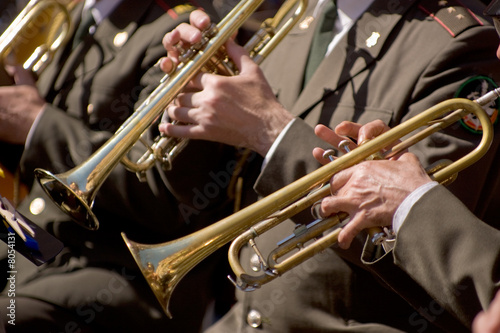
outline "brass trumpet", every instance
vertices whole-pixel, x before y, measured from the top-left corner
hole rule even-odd
[[[70,13],[75,6],[78,0],[31,0],[18,15],[0,37],[0,62],[6,65],[21,65],[26,69],[38,74],[48,65],[57,49],[64,45],[69,37],[69,33],[72,29],[72,25]]]
[[[322,186],[336,173],[363,161],[396,141],[425,126],[425,128],[386,152],[385,157],[392,156],[434,133],[458,121],[467,114],[472,113],[480,120],[483,132],[482,140],[474,150],[456,161],[438,170],[430,176],[437,181],[442,182],[474,163],[488,151],[493,138],[493,131],[491,121],[480,105],[489,104],[500,97],[500,88],[475,101],[457,98],[445,101],[425,111],[311,173],[299,179],[253,204],[201,230],[176,240],[156,245],[140,244],[132,241],[122,232],[122,236],[145,277],[167,315],[171,316],[168,306],[170,297],[177,283],[197,264],[221,247],[233,240],[229,252],[229,262],[236,276],[235,285],[239,288],[247,291],[255,289],[281,275],[336,242],[340,228],[323,236],[325,231],[337,225],[346,218],[348,214],[342,213],[323,220],[300,226],[300,230],[280,244],[269,256],[267,261],[255,246],[253,239],[330,194],[329,185]],[[238,261],[241,247],[248,243],[255,249],[260,259],[264,272],[259,276],[247,274]],[[311,191],[321,185],[319,190]],[[282,260],[285,255],[290,255]]]
[[[156,160],[168,166],[170,161],[182,148],[177,145],[187,143],[182,139],[174,139],[160,138],[141,162],[134,164],[125,155],[154,122],[194,76],[202,70],[227,75],[236,75],[236,67],[228,58],[223,48],[224,44],[261,5],[264,0],[243,0],[238,3],[226,17],[203,33],[202,42],[183,52],[183,61],[174,72],[165,76],[160,84],[132,115],[128,118],[109,140],[80,166],[61,174],[55,175],[46,170],[36,169],[35,174],[42,187],[55,203],[77,223],[91,230],[96,230],[100,225],[92,209],[93,203],[98,190],[113,169],[120,161],[130,170],[141,174],[153,166]],[[255,62],[260,63],[284,37],[305,11],[308,0],[287,0],[280,8],[274,18],[264,21],[261,28],[247,43],[246,47],[251,49],[250,54]],[[293,14],[285,22],[281,22],[289,11],[296,8]]]

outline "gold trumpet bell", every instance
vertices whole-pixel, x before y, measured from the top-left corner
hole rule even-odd
[[[145,278],[160,304],[167,316],[173,318],[169,309],[169,301],[175,287],[189,270],[186,266],[175,265],[172,261],[178,261],[186,258],[182,255],[185,251],[185,248],[176,242],[169,242],[158,244],[142,244],[132,241],[126,237],[125,233],[121,233],[122,237]],[[165,265],[165,258],[169,258],[171,265]],[[156,269],[160,266],[164,267],[162,270]]]
[[[70,172],[69,177],[64,173],[56,176],[47,170],[35,169],[35,175],[45,192],[49,195],[55,204],[63,211],[72,218],[74,222],[90,230],[97,230],[99,227],[98,219],[92,211],[93,199],[95,190],[87,191],[85,183],[83,187],[79,182],[74,181],[74,178]],[[68,179],[73,178],[73,180]]]

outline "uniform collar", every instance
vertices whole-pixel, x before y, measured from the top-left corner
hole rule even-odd
[[[500,36],[500,0],[494,0],[488,5],[484,11],[484,14],[489,16],[493,18],[494,25],[499,36]]]

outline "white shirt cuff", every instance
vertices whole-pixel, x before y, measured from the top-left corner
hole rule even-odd
[[[393,229],[396,234],[401,227],[413,205],[426,193],[431,189],[439,184],[438,182],[434,181],[425,184],[421,186],[412,192],[401,204],[396,211],[394,215],[392,223]]]
[[[262,164],[261,170],[263,169],[272,156],[278,145],[280,143],[284,136],[295,120],[295,118],[288,123],[280,133],[276,139],[267,153]]]

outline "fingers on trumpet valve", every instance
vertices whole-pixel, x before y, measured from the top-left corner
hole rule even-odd
[[[353,149],[357,146],[356,145],[352,140],[348,139],[343,139],[338,145],[338,149],[344,153],[348,153]],[[328,160],[332,162],[335,160],[337,152],[333,149],[326,149],[323,153],[322,157],[326,160]]]

